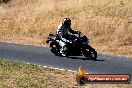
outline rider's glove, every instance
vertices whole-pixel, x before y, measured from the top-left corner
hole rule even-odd
[[[79,34],[81,34],[81,32],[79,31],[76,32]]]

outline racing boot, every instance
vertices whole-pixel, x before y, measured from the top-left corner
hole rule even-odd
[[[61,48],[60,51],[61,55],[64,57],[68,56],[67,55],[67,47],[65,46]]]

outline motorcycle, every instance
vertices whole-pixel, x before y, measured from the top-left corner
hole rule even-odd
[[[85,56],[87,60],[88,59],[97,60],[97,53],[94,48],[92,48],[89,44],[89,39],[84,35],[80,32],[79,31],[77,35],[71,35],[70,38],[70,42],[66,42],[66,47],[64,49],[65,52],[67,57],[70,56]],[[62,56],[60,52],[61,46],[59,44],[60,39],[58,35],[50,34],[49,35],[47,39],[46,43],[49,43],[50,41],[50,45],[49,46],[52,53],[57,56]]]

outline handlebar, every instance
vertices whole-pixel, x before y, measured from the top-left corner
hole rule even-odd
[[[79,31],[77,31],[78,35],[78,39],[80,37],[82,33]]]

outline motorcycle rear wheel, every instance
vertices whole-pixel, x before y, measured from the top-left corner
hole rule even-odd
[[[62,55],[60,53],[59,45],[57,43],[51,42],[50,45],[50,49],[53,54],[57,56],[58,56]]]

